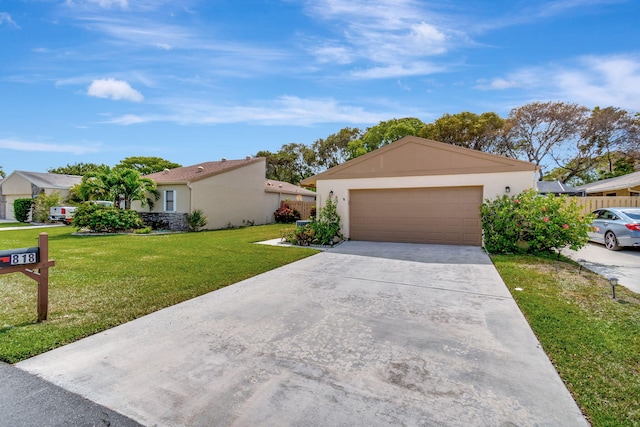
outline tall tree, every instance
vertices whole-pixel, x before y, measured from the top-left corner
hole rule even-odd
[[[146,175],[157,172],[160,172],[166,169],[171,169],[183,166],[182,165],[157,157],[134,156],[132,157],[128,157],[120,161],[114,168],[127,168],[136,170],[141,173],[139,174]]]
[[[313,170],[311,166],[315,160],[315,155],[312,149],[304,144],[298,143],[290,143],[282,146],[278,152],[274,153],[267,151],[260,151],[256,153],[256,157],[266,157],[266,178],[276,180],[297,184],[303,179],[313,175]]]
[[[397,140],[410,135],[418,136],[425,123],[416,118],[403,118],[399,119],[392,119],[387,121],[383,121],[367,130],[361,139],[355,140],[350,142],[347,147],[348,155],[350,159],[354,158],[372,151]]]
[[[56,168],[52,168],[48,169],[48,173],[62,174],[83,176],[88,173],[97,171],[107,166],[105,164],[85,163],[80,162],[75,164],[68,164],[64,166]]]
[[[143,206],[148,204],[152,206],[154,201],[147,197],[150,192],[157,201],[159,195],[157,191],[156,183],[152,180],[141,176],[140,172],[133,169],[123,168],[113,168],[105,167],[99,171],[90,173],[84,175],[78,191],[85,200],[108,200],[113,201],[116,206],[120,206],[120,202],[123,201],[126,209],[130,209],[132,200],[140,200]]]
[[[421,129],[419,136],[430,139],[454,145],[486,152],[491,152],[504,125],[504,119],[492,112],[486,112],[479,115],[471,112],[462,112],[454,115],[445,114],[434,122],[426,125]]]
[[[357,128],[346,127],[324,139],[318,139],[312,144],[311,149],[315,155],[311,160],[311,165],[318,171],[328,169],[344,162],[349,158],[348,144],[362,137],[362,131]]]
[[[544,166],[544,161],[550,161],[553,154],[559,158],[559,153],[570,142],[581,138],[584,131],[589,110],[583,106],[558,102],[536,102],[512,109],[506,121],[501,141],[497,148],[498,152],[517,158],[523,158],[539,166]],[[540,180],[543,176],[543,171],[541,167],[540,174]]]
[[[1,165],[0,168],[0,177],[2,178],[6,177],[6,175]]]
[[[640,116],[634,118],[626,111],[618,108],[610,107],[603,108],[595,107],[592,112],[587,124],[585,131],[584,138],[597,147],[598,153],[606,158],[609,174],[614,172],[615,157],[611,154],[618,151],[631,151],[640,149]]]

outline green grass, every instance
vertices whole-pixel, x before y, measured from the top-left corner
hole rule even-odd
[[[47,322],[37,323],[37,283],[20,273],[0,275],[0,360],[14,363],[155,311],[215,290],[308,256],[317,252],[309,249],[285,248],[253,244],[253,242],[280,237],[281,224],[228,230],[178,234],[155,235],[72,236],[73,227],[61,227],[41,229],[9,230],[0,232],[0,250],[36,246],[38,234],[44,231],[49,233],[50,259],[56,260],[56,266],[50,269],[49,315]]]
[[[579,275],[577,266],[573,262],[539,257],[517,256],[492,256],[494,263],[548,355],[583,412],[594,426],[640,426],[640,296],[620,286],[616,289],[617,300],[611,299],[611,288],[608,281],[593,273],[584,271]]]

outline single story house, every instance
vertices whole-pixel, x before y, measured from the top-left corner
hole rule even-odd
[[[315,202],[316,198],[316,193],[307,189],[287,182],[272,180],[265,180],[265,215],[267,219],[267,223],[275,222],[273,213],[280,208],[281,202],[285,201],[306,202]]]
[[[589,196],[636,196],[640,195],[640,171],[625,175],[598,181],[576,187],[576,189],[582,191]]]
[[[25,198],[33,198],[43,192],[47,194],[58,192],[62,197],[66,197],[71,187],[81,182],[82,176],[49,173],[45,173],[21,171],[15,171],[0,182],[0,219],[15,220],[13,204],[16,199]]]
[[[190,166],[169,169],[144,176],[156,182],[160,197],[152,209],[141,206],[140,202],[134,202],[131,207],[140,212],[146,222],[161,227],[176,230],[187,229],[186,215],[200,209],[207,218],[205,229],[218,229],[232,226],[255,225],[274,223],[273,213],[279,208],[281,200],[315,201],[315,193],[285,182],[269,180],[265,180],[266,158],[248,158],[240,160],[226,160],[205,162]]]
[[[537,189],[540,194],[554,194],[559,195],[563,194],[571,196],[579,195],[583,195],[583,192],[573,187],[563,183],[559,181],[537,181]]]
[[[337,209],[342,221],[342,232],[346,237],[355,240],[470,245],[481,246],[482,232],[479,214],[479,208],[483,201],[507,194],[517,194],[527,189],[536,188],[538,165],[413,136],[408,136],[390,144],[302,181],[301,185],[316,188],[319,210],[330,196],[337,201]]]

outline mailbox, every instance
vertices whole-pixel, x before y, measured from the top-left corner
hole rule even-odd
[[[39,247],[31,247],[29,248],[20,248],[0,251],[0,268],[24,265],[35,264],[40,261],[40,252]]]

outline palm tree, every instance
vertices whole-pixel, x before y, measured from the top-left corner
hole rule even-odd
[[[139,200],[143,206],[148,205],[152,208],[154,200],[147,196],[151,194],[156,201],[159,197],[156,184],[152,179],[142,177],[139,171],[126,168],[111,168],[107,166],[99,170],[84,175],[81,183],[78,189],[78,193],[86,200],[108,200],[113,201],[116,206],[120,206],[120,202],[124,200],[124,209],[130,209],[132,200]]]

